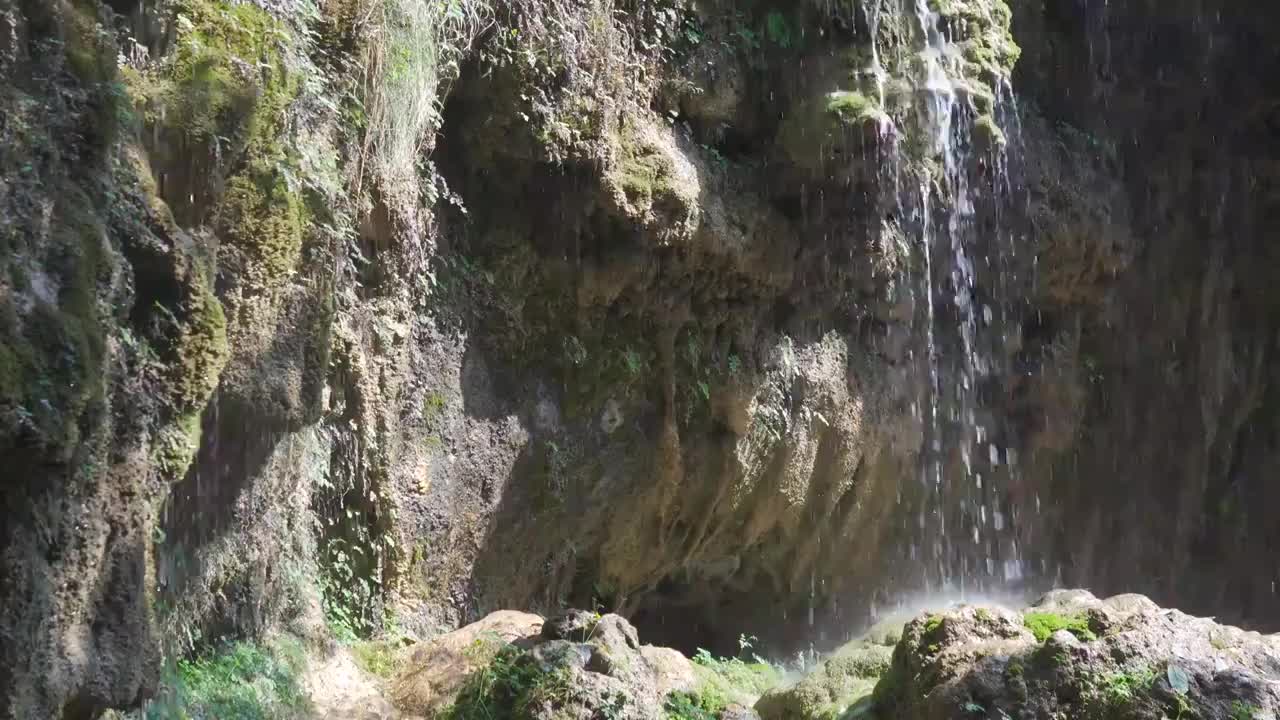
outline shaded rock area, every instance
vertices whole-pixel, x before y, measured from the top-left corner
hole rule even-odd
[[[1028,126],[1026,159],[1040,180],[1030,180],[1035,235],[1041,244],[1037,319],[1024,325],[1024,336],[1049,336],[1049,352],[1024,358],[1037,371],[1012,387],[1007,406],[1026,430],[1024,507],[1039,493],[1045,512],[1033,533],[1066,584],[1083,584],[1109,593],[1142,592],[1165,604],[1250,625],[1280,630],[1276,595],[1280,525],[1273,521],[1280,486],[1271,481],[1280,462],[1277,428],[1276,255],[1270,232],[1280,209],[1276,192],[1280,155],[1276,88],[1268,79],[1280,63],[1277,6],[1181,2],[1110,3],[1105,0],[1012,1],[1015,35],[1024,51],[1013,77],[1021,97],[1046,124],[1047,133]]]

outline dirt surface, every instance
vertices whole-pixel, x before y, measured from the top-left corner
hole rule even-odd
[[[359,667],[345,648],[340,648],[323,663],[311,666],[304,680],[304,685],[314,705],[315,717],[321,720],[407,720],[407,716],[398,713],[384,695],[384,689],[380,680]]]

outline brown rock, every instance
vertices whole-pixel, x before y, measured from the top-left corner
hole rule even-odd
[[[530,640],[538,636],[542,629],[543,618],[534,614],[505,610],[492,613],[481,620],[431,640],[420,643],[408,653],[410,659],[392,683],[392,700],[403,711],[430,716],[452,703],[469,675],[489,662],[503,646]]]

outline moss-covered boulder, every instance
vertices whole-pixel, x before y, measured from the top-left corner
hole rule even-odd
[[[871,694],[877,680],[889,667],[893,647],[870,640],[857,640],[841,647],[828,657],[814,670],[795,682],[769,691],[756,703],[755,708],[763,720],[834,720],[845,717],[858,717],[869,708]]]
[[[1280,640],[1160,608],[1143,596],[1127,595],[1101,600],[1082,590],[1051,593],[1022,614],[995,607],[959,607],[922,616],[910,623],[873,695],[877,717],[899,720],[939,720],[961,717],[1063,717],[1099,719],[1156,720],[1163,718],[1271,718],[1280,708],[1280,686],[1274,681]]]

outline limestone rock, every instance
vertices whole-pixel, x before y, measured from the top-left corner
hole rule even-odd
[[[1181,717],[1220,718],[1273,717],[1280,708],[1280,639],[1225,626],[1173,610],[1162,610],[1142,596],[1126,595],[1104,600],[1084,591],[1060,591],[1049,594],[1022,614],[996,608],[961,607],[921,617],[910,623],[894,653],[892,665],[876,687],[874,698],[879,715],[904,720],[941,720],[982,712],[988,717],[1122,717],[1142,720]]]
[[[692,691],[698,682],[691,663],[679,653],[671,649],[640,645],[636,629],[619,615],[570,610],[546,622],[538,636],[527,635],[524,646],[509,645],[490,655],[483,679],[477,672],[482,663],[454,664],[452,701],[466,714],[466,708],[483,707],[495,717],[516,716],[538,720],[590,719],[604,717],[639,720],[662,717],[664,700],[671,691]],[[457,678],[457,670],[464,670],[483,682],[468,683],[465,677]],[[417,709],[429,711],[443,707],[443,699]]]
[[[524,643],[537,636],[543,627],[543,618],[535,614],[504,610],[495,612],[476,622],[431,640],[420,643],[407,652],[408,659],[403,670],[392,682],[392,694],[395,705],[404,711],[427,715],[440,711],[453,702],[469,675],[492,660],[502,647],[515,643]]]
[[[691,662],[681,653],[673,649],[649,645],[645,645],[640,648],[641,654],[655,675],[656,689],[660,697],[678,691],[691,692],[698,683],[698,678]]]

